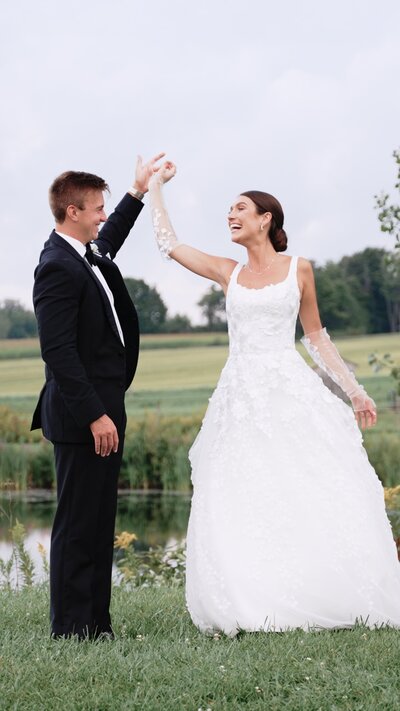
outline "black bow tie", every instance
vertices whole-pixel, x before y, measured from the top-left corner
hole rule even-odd
[[[89,243],[87,243],[86,246],[86,250],[85,257],[91,266],[95,266],[95,261],[93,253]]]

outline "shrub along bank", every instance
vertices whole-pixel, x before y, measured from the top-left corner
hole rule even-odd
[[[198,432],[201,422],[201,415],[179,416],[163,416],[152,413],[130,421],[127,430],[119,486],[123,489],[151,489],[190,492],[190,466],[188,460],[188,451]],[[0,407],[0,486],[8,484],[20,490],[31,488],[54,488],[55,478],[52,447],[42,439],[39,432],[30,433],[27,420],[5,407]],[[365,446],[370,460],[385,487],[400,484],[400,439],[394,428],[390,431],[371,430],[364,433]]]
[[[132,420],[128,425],[125,440],[124,453],[119,482],[120,489],[152,489],[188,492],[190,488],[190,468],[187,454],[201,424],[201,415],[163,417],[156,414],[148,414],[139,419]],[[21,490],[29,488],[55,488],[55,476],[52,446],[42,438],[38,432],[29,432],[29,425],[26,419],[18,416],[8,408],[0,407],[0,486],[8,485]]]

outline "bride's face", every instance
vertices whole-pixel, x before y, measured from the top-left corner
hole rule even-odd
[[[243,195],[239,195],[234,202],[229,211],[228,216],[228,224],[231,234],[232,241],[242,245],[246,244],[257,235],[261,235],[260,224],[266,225],[268,220],[266,216],[270,214],[262,215],[258,214],[256,207],[251,199]]]

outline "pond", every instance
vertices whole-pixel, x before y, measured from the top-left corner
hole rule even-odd
[[[136,548],[146,549],[150,546],[175,544],[185,538],[190,506],[190,495],[156,492],[128,491],[119,494],[116,528],[117,533],[124,531],[134,532],[138,538]],[[38,581],[42,574],[41,558],[38,548],[39,543],[43,545],[48,556],[50,545],[50,532],[56,505],[55,494],[44,491],[33,491],[22,493],[0,493],[0,559],[9,560],[12,551],[10,529],[17,520],[24,525],[27,533],[26,540],[26,548],[34,560]]]

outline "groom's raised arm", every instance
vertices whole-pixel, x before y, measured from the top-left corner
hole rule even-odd
[[[144,165],[141,156],[138,156],[135,174],[135,178],[132,186],[116,207],[114,211],[108,218],[100,232],[96,242],[99,250],[102,255],[109,255],[113,259],[123,244],[133,226],[143,207],[142,199],[149,189],[149,181],[151,177],[158,169],[157,163],[165,154],[159,153]]]

